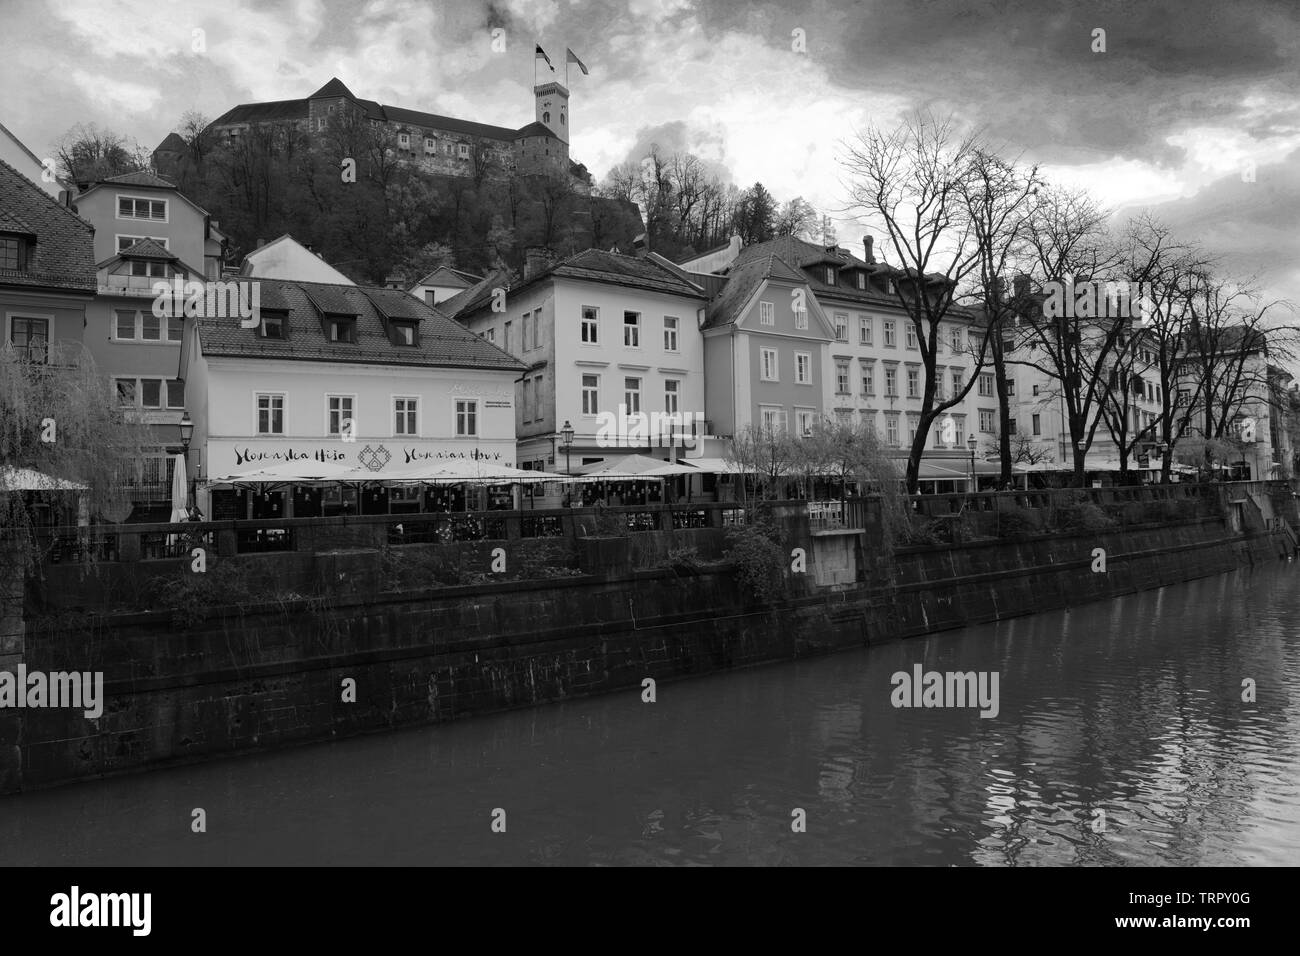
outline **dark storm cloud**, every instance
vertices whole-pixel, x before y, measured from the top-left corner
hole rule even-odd
[[[805,30],[808,56],[824,60],[831,75],[843,85],[904,96],[911,105],[956,112],[962,119],[986,127],[993,138],[1023,145],[1044,162],[1077,162],[1114,155],[1164,163],[1180,162],[1182,152],[1164,142],[1167,136],[1189,126],[1215,125],[1264,130],[1296,122],[1295,91],[1300,88],[1300,6],[1290,0],[1233,2],[1077,2],[1073,0],[990,0],[983,2],[892,0],[839,4],[801,0],[745,5],[713,0],[700,9],[701,21],[712,34],[741,29],[771,38],[774,49],[789,48],[792,28]],[[1092,29],[1106,30],[1106,53],[1092,53]],[[1263,94],[1264,103],[1248,115],[1242,100],[1249,93]]]

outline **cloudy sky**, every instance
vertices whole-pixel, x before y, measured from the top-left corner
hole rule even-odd
[[[1256,276],[1270,294],[1300,302],[1300,9],[1295,0],[1169,0],[965,0],[377,0],[345,3],[332,0],[126,0],[0,0],[5,26],[0,42],[1,121],[42,157],[71,124],[92,120],[153,147],[189,108],[213,118],[237,103],[304,97],[337,75],[360,97],[514,128],[532,120],[533,44],[540,42],[562,73],[566,45],[587,62],[589,77],[571,70],[573,154],[600,179],[611,165],[642,154],[649,143],[690,150],[723,168],[740,186],[762,181],[779,199],[802,195],[823,211],[843,207],[842,143],[870,123],[888,127],[919,106],[946,112],[1044,169],[1048,178],[1086,187],[1123,215],[1148,206],[1183,233],[1208,243],[1238,273]],[[842,215],[834,222],[841,243],[856,246],[865,226]],[[1093,52],[1093,30],[1105,29],[1105,53]],[[505,50],[493,51],[493,29],[504,30]]]

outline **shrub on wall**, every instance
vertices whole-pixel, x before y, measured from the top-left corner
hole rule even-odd
[[[737,578],[749,593],[763,602],[785,597],[785,554],[782,548],[777,528],[768,518],[755,516],[746,524],[733,527],[727,533],[728,549],[725,556],[734,564]]]

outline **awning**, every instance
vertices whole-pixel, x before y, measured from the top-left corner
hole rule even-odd
[[[333,480],[353,470],[350,466],[320,462],[313,459],[292,460],[210,479],[208,484],[242,484],[297,483],[321,480]]]
[[[589,480],[635,480],[647,478],[659,478],[669,475],[693,473],[696,469],[679,465],[637,454],[633,454],[594,463],[581,468],[579,472],[580,477]]]
[[[971,475],[969,458],[964,462],[958,459],[936,460],[923,458],[920,463],[918,473],[918,480],[969,480]],[[1001,471],[1000,463],[977,459],[975,463],[975,472],[977,476],[999,475]]]

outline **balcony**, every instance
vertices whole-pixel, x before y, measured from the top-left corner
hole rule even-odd
[[[100,294],[125,296],[133,296],[153,298],[157,295],[153,290],[154,285],[161,282],[170,286],[171,280],[166,277],[148,277],[110,274],[102,277],[98,284],[98,290]]]

